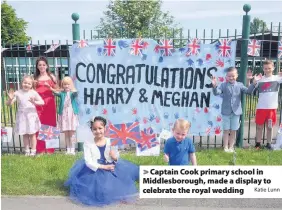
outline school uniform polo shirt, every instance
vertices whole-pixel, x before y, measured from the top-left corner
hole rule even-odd
[[[190,157],[189,154],[191,153],[195,153],[195,148],[191,139],[187,138],[186,138],[180,142],[176,141],[177,140],[173,137],[171,138],[170,138],[166,141],[164,149],[164,153],[168,155],[169,157],[169,165],[189,165],[190,161]]]

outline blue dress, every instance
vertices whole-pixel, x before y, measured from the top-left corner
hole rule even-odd
[[[82,159],[77,161],[71,169],[69,173],[69,179],[65,182],[65,186],[70,187],[70,196],[71,200],[87,205],[96,206],[102,206],[111,204],[123,201],[128,202],[133,201],[137,198],[138,192],[135,181],[139,180],[139,166],[136,165],[128,161],[120,159],[115,163],[115,168],[114,172],[102,169],[98,169],[94,171],[87,167],[84,159]],[[105,149],[106,145],[101,147],[98,147],[100,152],[101,157],[98,161],[99,164],[113,164],[111,163],[107,163],[104,154]]]

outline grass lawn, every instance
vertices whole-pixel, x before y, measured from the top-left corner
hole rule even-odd
[[[33,158],[31,157],[25,157],[21,155],[10,155],[12,154],[2,155],[1,165],[2,175],[1,179],[2,183],[1,191],[3,195],[68,195],[68,190],[63,185],[64,181],[67,179],[68,171],[76,160],[82,157],[81,153],[74,157],[62,154],[46,155]],[[251,149],[238,149],[236,155],[225,153],[219,149],[214,149],[212,150],[204,150],[197,152],[198,165],[233,165],[235,160],[235,165],[282,165],[282,151],[270,151],[264,150],[258,151]],[[126,153],[122,154],[122,158],[129,160],[139,165],[164,165],[162,159],[162,155],[158,157],[136,157],[135,153]]]

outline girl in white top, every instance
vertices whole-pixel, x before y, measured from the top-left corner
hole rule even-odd
[[[12,105],[16,100],[18,103],[18,107],[16,115],[15,133],[20,134],[18,135],[23,135],[23,139],[25,150],[25,156],[35,156],[36,152],[36,132],[38,132],[41,126],[35,105],[43,105],[44,103],[43,99],[39,95],[33,88],[34,81],[32,76],[26,75],[28,76],[24,76],[21,85],[22,89],[15,92],[10,90],[8,94],[8,101],[5,103],[8,105]],[[31,145],[31,150],[29,149]]]
[[[122,202],[134,202],[138,192],[135,183],[139,178],[139,166],[126,160],[120,159],[118,151],[113,147],[111,145],[111,139],[105,137],[106,125],[107,121],[102,117],[96,116],[91,122],[91,128],[94,138],[89,140],[85,139],[84,144],[84,158],[76,162],[70,171],[68,179],[64,185],[70,187],[70,198],[74,201],[93,206],[102,206]]]

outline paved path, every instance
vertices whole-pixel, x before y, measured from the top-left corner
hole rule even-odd
[[[89,209],[94,210],[98,209],[119,210],[131,210],[135,209],[140,210],[204,210],[242,210],[240,209],[249,210],[274,210],[282,209],[282,199],[141,199],[135,204],[118,204],[118,205],[101,208],[97,208],[93,207],[90,208],[72,203],[65,197],[48,197],[40,196],[36,197],[30,196],[12,197],[2,196],[2,210],[70,210],[82,210]]]

